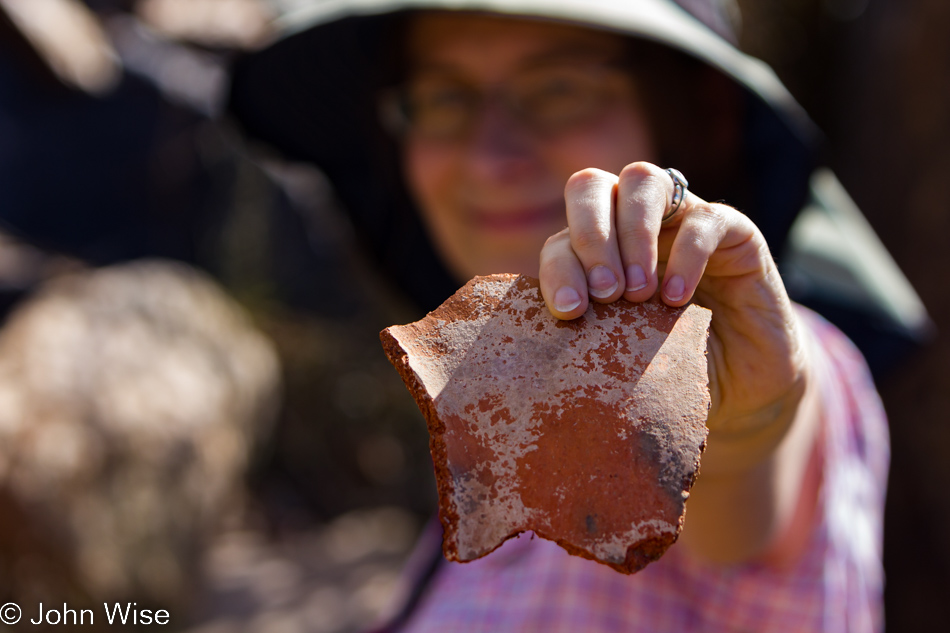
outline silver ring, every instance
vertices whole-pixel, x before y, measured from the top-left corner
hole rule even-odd
[[[661,223],[664,223],[671,219],[676,213],[685,199],[688,191],[688,182],[680,171],[674,168],[670,168],[665,171],[672,179],[674,187],[673,195],[671,201],[670,207],[661,219]]]

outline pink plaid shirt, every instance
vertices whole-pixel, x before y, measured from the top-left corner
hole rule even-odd
[[[882,517],[890,445],[883,410],[861,355],[839,331],[815,314],[802,310],[803,320],[814,334],[817,366],[825,410],[823,479],[817,516],[805,554],[789,568],[778,569],[759,564],[718,566],[695,560],[674,545],[661,560],[632,576],[622,575],[605,566],[568,554],[555,544],[527,535],[508,541],[491,555],[467,564],[440,562],[405,619],[387,630],[421,633],[577,632],[712,633],[742,632],[767,633],[817,632],[836,633],[880,631],[882,624],[883,571],[881,563]],[[437,523],[421,540],[415,560],[423,560],[441,545]]]

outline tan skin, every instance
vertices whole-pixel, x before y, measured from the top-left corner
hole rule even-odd
[[[656,154],[638,93],[646,88],[629,79],[608,88],[596,116],[551,130],[532,129],[499,98],[487,100],[471,130],[463,138],[435,139],[409,133],[404,148],[406,177],[438,250],[460,282],[480,273],[517,272],[540,277],[542,294],[552,314],[561,320],[580,317],[591,302],[644,301],[658,293],[669,306],[682,306],[692,300],[713,310],[708,359],[712,407],[708,421],[710,433],[701,476],[693,490],[681,542],[701,557],[726,564],[755,559],[783,563],[796,557],[813,510],[820,478],[813,455],[818,435],[818,405],[809,380],[807,344],[763,236],[747,217],[727,205],[707,203],[691,191],[674,219],[660,224],[673,196],[673,180],[654,162]],[[460,79],[490,95],[528,71],[568,59],[596,67],[616,57],[622,48],[621,39],[571,26],[495,17],[430,13],[416,18],[410,29],[410,56],[414,77],[437,81],[445,77]]]

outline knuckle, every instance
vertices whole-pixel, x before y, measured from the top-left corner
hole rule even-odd
[[[540,261],[542,265],[546,262],[555,261],[572,252],[570,238],[569,230],[566,228],[548,237],[540,253]]]
[[[685,232],[681,240],[680,248],[691,252],[702,253],[707,255],[715,250],[715,242],[709,239],[708,234],[694,230]]]
[[[672,189],[672,181],[664,171],[655,165],[644,162],[638,162],[627,165],[620,173],[621,189],[628,193],[628,202],[632,204],[660,208],[666,205],[669,201]]]
[[[565,242],[570,240],[570,229],[567,227],[548,237],[545,242],[544,246],[545,248],[557,246]]]
[[[690,215],[690,223],[701,229],[721,234],[725,229],[730,220],[735,220],[736,211],[730,207],[720,204],[700,203],[693,206]]]
[[[586,252],[601,249],[607,244],[609,237],[596,227],[589,228],[576,228],[571,230],[570,239],[572,245],[576,251]]]
[[[639,222],[635,223],[626,223],[618,227],[617,231],[618,237],[621,243],[636,244],[642,244],[651,242],[656,240],[655,234],[646,224]]]
[[[620,174],[620,178],[631,179],[646,180],[652,178],[656,178],[658,174],[665,174],[662,170],[654,164],[644,161],[636,161],[625,166]]]
[[[620,172],[620,179],[634,183],[652,185],[663,184],[670,179],[666,172],[652,163],[644,161],[637,161],[626,166]]]
[[[761,231],[749,216],[733,207],[722,204],[717,205],[725,217],[729,218],[734,224],[751,234],[761,236]]]
[[[578,190],[586,188],[593,184],[599,184],[603,182],[608,182],[612,183],[616,179],[613,175],[603,170],[595,168],[587,168],[574,173],[570,176],[565,186],[565,193],[569,194]]]

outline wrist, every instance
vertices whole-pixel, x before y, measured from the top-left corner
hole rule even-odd
[[[706,447],[702,459],[702,473],[703,477],[732,474],[743,474],[755,469],[772,457],[798,418],[808,387],[804,374],[779,400],[750,414],[736,415],[710,426]]]
[[[767,380],[754,385],[742,384],[728,390],[720,389],[713,393],[713,404],[707,424],[709,431],[706,448],[702,460],[702,472],[706,477],[720,473],[747,474],[766,463],[776,452],[792,428],[805,423],[817,414],[814,405],[818,389],[814,383],[813,361],[815,357],[814,342],[807,328],[793,311],[785,322],[789,345],[783,363],[778,359],[761,370],[785,383],[769,400],[762,402],[757,396],[776,387]],[[711,384],[719,384],[715,377],[729,374],[721,368],[710,364]]]

